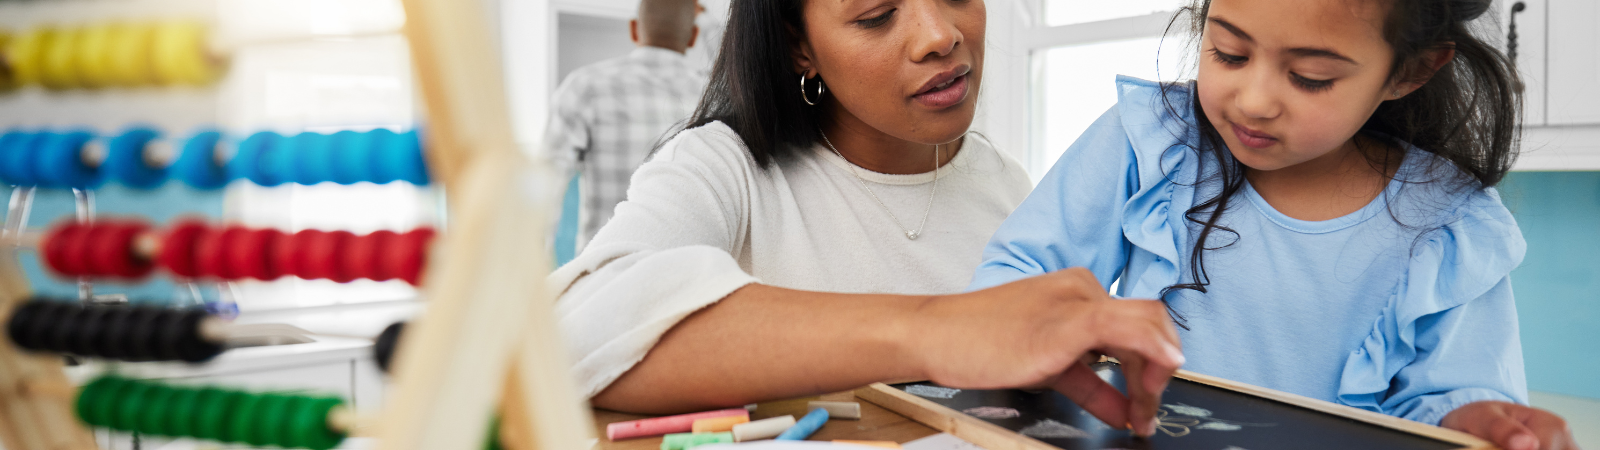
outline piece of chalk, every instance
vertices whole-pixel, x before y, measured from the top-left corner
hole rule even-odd
[[[742,442],[776,437],[796,423],[792,415],[786,415],[759,420],[733,426],[732,433],[736,442]]]
[[[727,416],[723,417],[701,419],[695,420],[692,425],[692,433],[698,433],[729,432],[736,425],[749,422],[748,416]]]
[[[893,449],[902,449],[901,445],[892,441],[876,441],[854,440],[834,440],[830,442],[837,444],[842,444]]]
[[[664,437],[660,449],[663,450],[685,450],[694,448],[703,445],[722,443],[734,443],[733,438],[731,433],[683,433],[669,434]]]
[[[813,410],[791,427],[775,438],[777,440],[804,440],[813,434],[825,424],[829,417],[829,412],[825,409],[820,408]]]
[[[748,418],[748,411],[742,408],[729,409],[671,416],[659,417],[607,424],[607,438],[613,441],[637,438],[659,436],[674,433],[683,433],[690,432],[694,421],[700,419],[743,415]]]
[[[861,416],[860,404],[855,402],[814,401],[808,402],[808,412],[819,408],[827,410],[831,419],[842,419],[859,420]]]

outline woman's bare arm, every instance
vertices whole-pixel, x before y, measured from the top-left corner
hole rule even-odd
[[[1182,360],[1177,336],[1160,302],[1112,300],[1086,270],[1067,270],[973,293],[944,296],[837,294],[792,290],[751,284],[676,324],[638,364],[593,399],[595,406],[642,413],[673,413],[845,390],[886,379],[927,379],[954,387],[983,388],[1054,386],[1111,425],[1134,424],[1141,434],[1152,433],[1159,394]],[[1102,352],[1120,358],[1128,372],[1129,394],[1125,396],[1093,375],[1085,363]]]

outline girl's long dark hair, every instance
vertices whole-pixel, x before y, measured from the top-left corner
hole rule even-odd
[[[1472,34],[1469,23],[1489,9],[1492,0],[1389,0],[1389,11],[1384,24],[1384,37],[1394,51],[1389,75],[1392,80],[1404,81],[1426,73],[1425,54],[1434,49],[1453,48],[1456,54],[1420,88],[1402,98],[1384,102],[1362,127],[1361,133],[1397,148],[1402,141],[1437,156],[1442,163],[1428,168],[1421,178],[1401,181],[1448,183],[1447,192],[1466,192],[1494,186],[1502,179],[1517,158],[1520,135],[1521,85],[1511,61],[1502,52]],[[1217,129],[1206,117],[1196,96],[1165,95],[1169,114],[1189,107],[1196,121],[1199,140],[1191,149],[1216,170],[1207,171],[1204,163],[1195,184],[1221,184],[1217,194],[1188,208],[1184,217],[1200,229],[1191,249],[1189,280],[1164,288],[1161,297],[1176,290],[1192,290],[1204,293],[1209,282],[1203,263],[1204,251],[1225,248],[1239,237],[1235,231],[1218,223],[1233,198],[1245,186],[1244,166],[1233,158]],[[1168,31],[1187,13],[1190,20],[1188,32],[1198,48],[1211,0],[1198,0],[1173,18]],[[1208,241],[1217,231],[1234,237],[1227,243],[1208,247]],[[1377,158],[1373,168],[1389,174],[1389,158]],[[1174,99],[1182,97],[1189,104],[1177,105]],[[1163,85],[1164,94],[1170,94],[1171,85]],[[1183,317],[1172,312],[1181,326]]]
[[[800,98],[799,74],[794,71],[792,56],[805,29],[802,12],[803,0],[732,0],[723,40],[708,85],[696,110],[683,128],[694,128],[716,121],[722,121],[741,137],[748,151],[759,166],[766,169],[774,159],[819,142],[826,107],[808,105]],[[807,87],[814,93],[821,76],[807,81]]]

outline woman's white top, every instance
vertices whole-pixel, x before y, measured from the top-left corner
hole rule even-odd
[[[551,287],[562,293],[555,307],[582,394],[591,398],[641,360],[665,332],[690,314],[751,283],[806,290],[857,293],[938,294],[963,292],[980,261],[985,242],[1032,188],[1023,166],[981,138],[969,134],[957,156],[937,171],[938,184],[925,229],[912,241],[856,178],[857,173],[907,227],[916,227],[928,206],[935,173],[900,175],[876,173],[857,167],[820,145],[776,161],[764,170],[757,165],[733,130],[719,122],[680,132],[634,174],[625,201],[617,206],[615,214],[578,257],[550,275]]]

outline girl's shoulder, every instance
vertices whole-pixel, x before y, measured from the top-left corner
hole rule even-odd
[[[703,125],[678,131],[659,148],[647,161],[664,161],[711,165],[720,168],[732,168],[742,166],[757,167],[742,138],[731,128],[719,121],[713,121]]]

